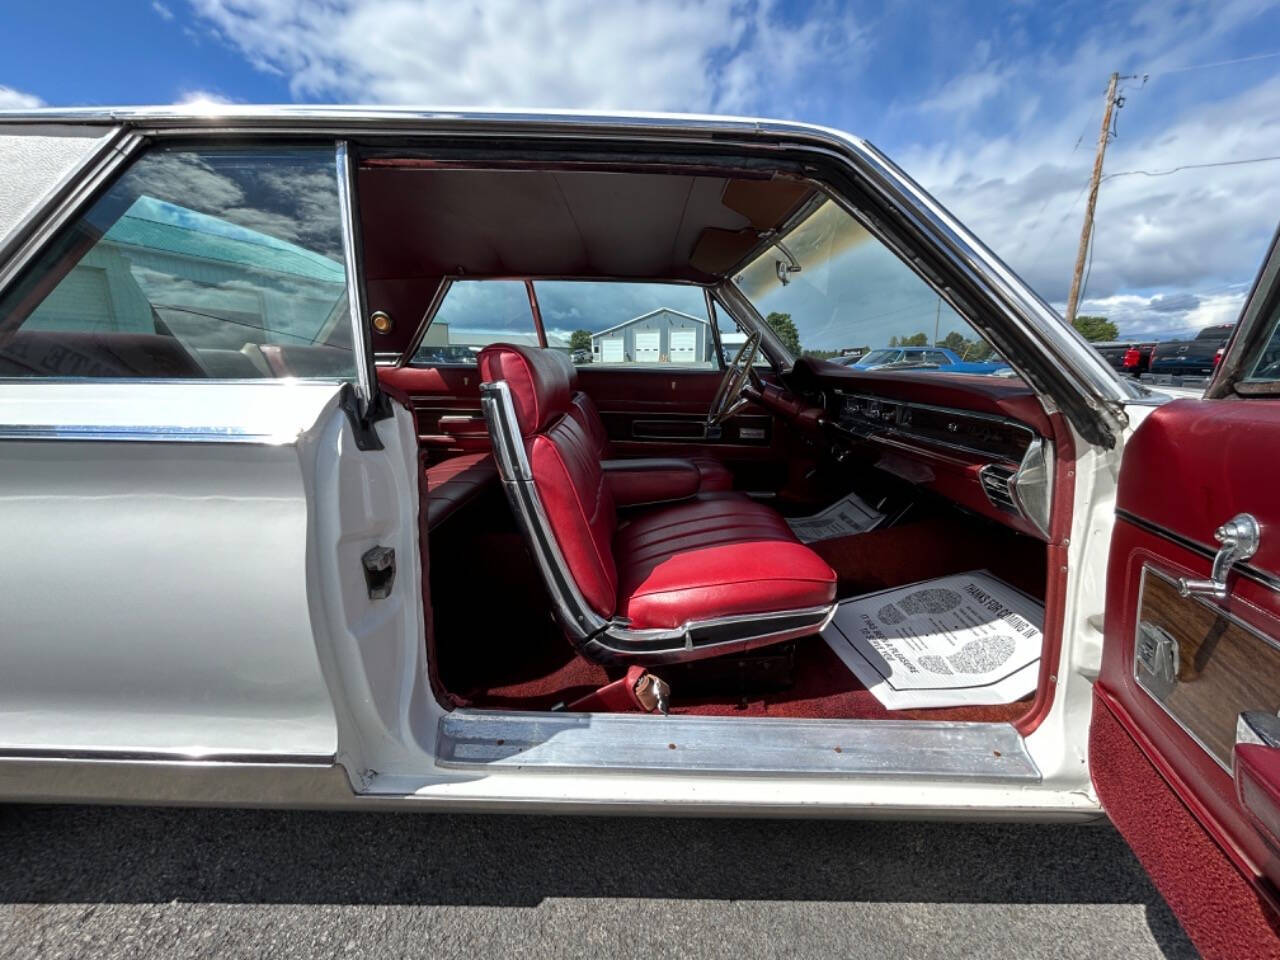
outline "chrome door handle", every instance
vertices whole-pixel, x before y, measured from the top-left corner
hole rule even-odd
[[[1221,546],[1214,558],[1211,571],[1211,579],[1205,580],[1180,577],[1177,584],[1179,593],[1183,598],[1195,595],[1205,595],[1224,600],[1228,594],[1226,579],[1231,567],[1238,562],[1249,559],[1256,553],[1260,540],[1260,528],[1258,522],[1250,513],[1240,513],[1215,530],[1214,538]]]

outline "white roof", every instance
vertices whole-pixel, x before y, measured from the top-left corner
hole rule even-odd
[[[667,313],[688,320],[707,325],[707,320],[667,307],[661,307],[653,310],[592,334],[592,339],[614,331],[662,313]]]

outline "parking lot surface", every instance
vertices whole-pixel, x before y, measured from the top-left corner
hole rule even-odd
[[[1108,826],[966,825],[863,822],[591,819],[10,806],[0,808],[0,949],[2,957],[308,957],[399,956],[714,957],[1194,957],[1194,949],[1120,838]]]

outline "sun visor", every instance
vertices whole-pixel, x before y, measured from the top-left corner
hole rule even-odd
[[[723,206],[747,218],[751,225],[759,230],[776,229],[813,194],[813,187],[807,183],[782,179],[760,180],[730,179],[726,185],[722,198]]]
[[[760,243],[759,230],[752,228],[734,231],[720,228],[706,228],[701,232],[689,258],[689,263],[694,269],[713,276],[722,276],[739,263]]]

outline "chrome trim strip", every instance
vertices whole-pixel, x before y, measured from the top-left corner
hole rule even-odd
[[[366,321],[363,266],[360,254],[360,228],[355,190],[355,168],[351,160],[348,142],[340,139],[335,146],[336,173],[344,258],[346,262],[348,305],[353,332],[353,354],[357,373],[356,392],[366,408],[375,394],[377,381],[373,365],[369,326]]]
[[[202,427],[167,425],[157,426],[135,425],[108,426],[102,425],[0,425],[0,441],[106,441],[129,442],[211,442],[264,445],[286,445],[296,442],[297,436],[252,432],[233,427],[206,426]]]
[[[871,778],[893,777],[997,782],[1038,783],[1042,778],[1021,737],[1011,725],[891,720],[821,720],[770,718],[508,712],[459,709],[443,716],[437,725],[436,762],[445,768],[477,770],[512,769],[547,771],[609,770],[736,775],[836,775]]]
[[[669,663],[701,659],[733,650],[741,651],[819,632],[835,614],[836,605],[735,616],[687,623],[678,628],[632,629],[624,619],[605,619],[586,602],[558,545],[532,476],[508,383],[503,380],[481,384],[481,407],[487,422],[503,488],[548,589],[557,618],[579,650],[588,658],[603,662],[622,660],[634,663]],[[751,630],[757,623],[767,629]]]
[[[337,763],[336,754],[313,755],[297,754],[244,753],[215,751],[199,752],[178,750],[135,750],[27,748],[0,745],[0,763],[15,760],[75,760],[117,762],[149,762],[217,764],[279,764],[330,767]]]
[[[1189,551],[1211,560],[1217,554],[1219,547],[1207,545],[1187,537],[1168,528],[1145,519],[1129,511],[1117,508],[1115,512],[1118,519],[1126,521],[1150,534],[1166,539]],[[1232,571],[1270,589],[1280,592],[1280,578],[1266,571],[1247,563],[1237,563],[1232,567]]]

